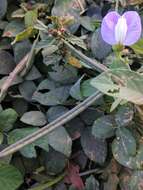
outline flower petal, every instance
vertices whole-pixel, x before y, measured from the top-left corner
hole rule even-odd
[[[111,45],[112,45],[116,44],[115,35],[115,27],[117,23],[119,18],[120,18],[120,16],[117,12],[113,11],[111,12],[109,12],[103,19],[101,27],[101,34],[104,41]]]
[[[137,42],[139,39],[141,35],[142,28],[141,24],[141,20],[139,14],[135,11],[129,11],[127,12],[126,12],[122,15],[126,18],[127,26],[127,32],[125,40],[123,45],[128,45],[128,46],[133,44]]]

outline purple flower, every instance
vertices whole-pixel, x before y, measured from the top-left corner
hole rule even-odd
[[[141,25],[141,21],[140,17],[138,13],[134,11],[129,11],[125,12],[122,16],[117,13],[118,12],[113,11],[111,12],[109,12],[103,19],[101,27],[101,34],[104,41],[111,45],[114,45],[118,44],[130,46],[131,45],[138,41],[141,35],[142,26]]]

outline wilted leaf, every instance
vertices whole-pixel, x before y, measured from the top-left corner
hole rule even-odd
[[[23,182],[23,178],[21,174],[16,168],[11,165],[1,164],[0,167],[0,189],[10,190],[14,190],[18,188],[22,183]]]
[[[100,139],[104,138],[103,139],[111,137],[115,134],[115,124],[112,116],[105,116],[101,117],[96,120],[95,121],[92,127],[92,133],[95,137],[96,138],[102,138]]]
[[[21,118],[20,120],[24,123],[35,126],[42,126],[46,124],[47,122],[45,116],[42,112],[38,111],[32,111],[28,112],[24,113],[24,114]]]
[[[77,68],[82,68],[82,66],[80,62],[81,61],[76,58],[70,55],[67,57],[67,59],[68,63],[73,66]]]
[[[129,0],[126,2],[130,5],[137,5],[138,3],[138,5],[143,3],[143,0]]]
[[[79,175],[79,166],[77,165],[75,165],[71,163],[68,165],[67,174],[67,176],[65,178],[65,182],[69,184],[70,184],[74,185],[72,186],[78,189],[76,190],[82,190],[84,189],[84,185],[80,176]]]
[[[70,16],[74,17],[74,23],[71,24],[70,27],[68,27],[72,33],[76,31],[78,28],[80,24],[78,21],[79,15],[82,10],[81,11],[80,4],[75,0],[56,0],[54,4],[54,6],[52,10],[52,15],[55,16],[67,16],[72,17]],[[83,0],[81,2],[84,8],[85,4],[85,1]]]

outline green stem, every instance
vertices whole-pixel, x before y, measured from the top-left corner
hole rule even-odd
[[[62,174],[51,181],[49,183],[49,181],[46,183],[38,185],[37,187],[29,188],[29,190],[43,190],[52,186],[56,184],[62,180],[64,178],[65,174],[64,172],[63,174]]]
[[[119,0],[116,0],[115,11],[118,12],[119,4]]]

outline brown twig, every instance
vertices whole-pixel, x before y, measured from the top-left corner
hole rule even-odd
[[[83,111],[91,105],[102,96],[102,92],[101,94],[99,91],[89,97],[81,103],[72,109],[61,116],[59,117],[55,120],[49,124],[42,128],[32,134],[31,134],[24,138],[11,145],[0,152],[0,158],[1,158],[8,155],[13,153],[17,151],[27,145],[44,136],[48,134],[62,125],[66,123],[72,119]]]
[[[0,101],[2,101],[5,96],[7,92],[7,90],[8,90],[12,83],[15,79],[18,74],[24,69],[28,60],[30,53],[26,54],[26,55],[15,68],[9,75],[7,79],[5,81],[1,88],[0,95]]]

